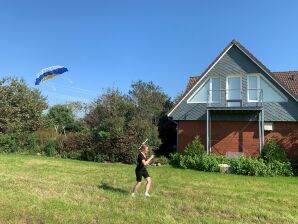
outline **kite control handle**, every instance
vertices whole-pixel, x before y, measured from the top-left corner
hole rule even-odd
[[[149,140],[147,139],[140,145],[139,150],[140,150],[143,145],[147,143],[146,142]]]
[[[147,138],[142,144],[142,145],[147,144],[145,143],[149,140]]]

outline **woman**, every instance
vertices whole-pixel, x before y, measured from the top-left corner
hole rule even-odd
[[[143,176],[146,180],[147,181],[146,186],[145,196],[148,197],[150,197],[149,192],[151,184],[151,179],[146,168],[147,165],[150,164],[150,163],[154,157],[154,155],[152,155],[148,160],[146,156],[149,150],[147,145],[143,144],[140,149],[140,151],[137,158],[137,166],[135,170],[136,176],[136,181],[137,181],[132,191],[132,196],[134,197],[137,191],[141,185],[142,178]]]

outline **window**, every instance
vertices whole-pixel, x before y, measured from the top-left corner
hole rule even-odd
[[[247,78],[247,101],[250,102],[257,102],[261,101],[266,102],[281,102],[285,101],[281,94],[275,89],[274,89],[272,85],[270,85],[268,81],[258,75],[248,75]]]
[[[227,76],[226,83],[226,94],[227,106],[230,107],[236,107],[241,106],[242,102],[241,93],[241,76]]]
[[[220,78],[211,78],[210,81],[210,101],[213,102],[220,102]]]
[[[187,102],[190,103],[204,103],[211,102],[216,103],[220,102],[220,78],[216,77],[218,78],[211,78],[206,81],[202,85],[189,99]]]
[[[262,89],[263,93],[263,102],[282,102],[286,101],[285,98],[266,81],[262,78],[260,78],[260,88]]]
[[[260,98],[260,77],[257,75],[249,75],[251,76],[247,76],[247,84],[248,82],[247,90],[247,94],[248,102],[258,102]]]
[[[267,131],[273,131],[273,123],[271,122],[264,122],[264,130]]]
[[[189,99],[187,102],[190,103],[207,103],[209,87],[209,80],[206,81],[206,82],[202,84],[202,87],[197,90]]]

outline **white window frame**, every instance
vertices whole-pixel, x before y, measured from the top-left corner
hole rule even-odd
[[[213,101],[212,90],[213,92],[213,79],[218,79],[219,81],[219,86],[221,86],[221,82],[220,77],[211,77],[209,83],[209,87],[210,97],[209,95],[210,99],[208,99],[208,102],[211,103],[220,103],[221,97],[221,89],[222,88],[218,89],[219,93],[219,100],[217,101]]]
[[[242,75],[238,74],[240,75],[227,75],[226,78],[226,88],[225,86],[226,94],[226,99],[227,101],[228,91],[228,78],[240,78],[240,90],[239,88],[240,94],[240,100],[244,100],[242,98]]]
[[[256,74],[251,74],[253,75],[247,75],[247,102],[258,102],[260,101],[259,92],[257,91],[257,100],[252,100],[250,99],[250,95],[249,93],[251,89],[250,90],[249,82],[249,78],[252,77],[257,77],[257,90],[261,90],[260,89],[260,76]]]

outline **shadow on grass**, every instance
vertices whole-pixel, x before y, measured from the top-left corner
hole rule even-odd
[[[122,188],[116,188],[112,186],[107,183],[100,183],[102,184],[98,185],[98,188],[101,189],[117,193],[125,194],[125,195],[129,194],[129,191],[121,189]]]

